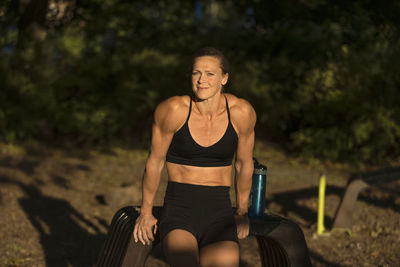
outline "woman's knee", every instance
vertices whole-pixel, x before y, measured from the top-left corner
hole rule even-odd
[[[181,229],[177,229],[172,231],[165,236],[163,240],[163,247],[164,253],[168,263],[173,267],[184,266],[199,266],[199,258],[197,241],[195,237],[189,232]]]
[[[164,247],[170,249],[174,250],[178,250],[187,248],[198,251],[198,248],[197,241],[193,234],[188,231],[181,229],[176,229],[171,231],[164,237],[163,242]]]
[[[237,243],[232,241],[223,241],[208,245],[202,248],[200,252],[200,263],[202,267],[212,267],[216,266],[227,267],[235,267],[239,266],[239,247]]]

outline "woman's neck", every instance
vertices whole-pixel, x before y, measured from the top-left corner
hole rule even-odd
[[[196,98],[194,98],[194,105],[196,110],[201,116],[205,116],[209,118],[210,119],[220,113],[221,108],[223,105],[222,106],[223,95],[222,93],[218,93],[211,98],[203,100],[200,100]]]

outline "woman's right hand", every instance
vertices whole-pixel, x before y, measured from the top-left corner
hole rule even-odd
[[[157,219],[151,214],[140,214],[136,221],[133,233],[134,238],[135,242],[138,242],[138,239],[143,245],[147,244],[150,245],[152,240],[153,242],[154,240],[154,234],[156,234],[157,228]]]

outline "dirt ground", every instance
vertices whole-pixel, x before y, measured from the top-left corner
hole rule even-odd
[[[57,267],[72,266],[94,266],[113,215],[120,207],[131,204],[140,205],[139,190],[146,152],[139,150],[115,148],[106,150],[94,149],[58,149],[36,144],[20,146],[0,143],[0,236],[0,266],[53,266]],[[399,183],[392,183],[389,190],[371,187],[362,192],[357,202],[353,216],[352,228],[348,232],[331,231],[334,216],[348,179],[354,171],[346,165],[316,162],[306,163],[299,159],[287,157],[282,151],[270,144],[257,143],[255,153],[260,162],[268,165],[267,198],[267,211],[286,217],[298,223],[304,232],[314,266],[400,266],[400,197]],[[325,203],[325,220],[326,234],[322,236],[316,235],[317,223],[318,182],[321,172],[325,172],[327,179],[327,187]],[[241,241],[241,266],[260,266],[256,242],[253,237]],[[106,205],[101,197],[116,189],[129,185],[135,186],[129,203],[123,202]],[[167,179],[164,171],[155,204],[161,206]],[[149,257],[146,266],[167,266],[164,262],[154,257]]]

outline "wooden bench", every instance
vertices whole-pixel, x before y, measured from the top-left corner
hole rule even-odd
[[[288,267],[306,267],[311,266],[311,263],[304,235],[300,227],[295,223],[279,216],[266,214],[264,218],[260,219],[250,219],[250,235],[255,237],[258,243],[261,261],[263,267],[269,266]],[[144,267],[147,257],[153,249],[161,245],[158,234],[151,245],[144,245],[139,242],[136,243],[132,237],[133,230],[136,219],[139,216],[138,207],[129,206],[121,209],[114,215],[108,234],[99,256],[97,267]],[[160,218],[162,207],[153,207],[153,213],[156,218]]]

